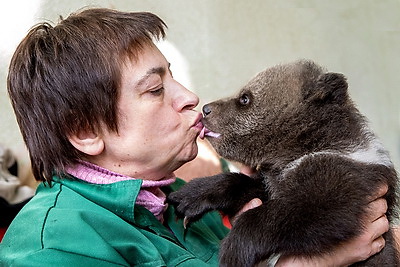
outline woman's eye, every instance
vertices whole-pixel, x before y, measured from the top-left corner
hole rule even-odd
[[[158,96],[162,94],[164,90],[164,89],[165,88],[161,87],[153,90],[148,91],[153,95]]]
[[[240,96],[239,101],[241,105],[248,105],[250,102],[250,97],[246,94],[244,94]]]

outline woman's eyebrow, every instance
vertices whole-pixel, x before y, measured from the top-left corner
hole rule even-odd
[[[158,74],[158,75],[162,76],[164,75],[166,71],[165,67],[153,67],[155,68],[150,68],[146,73],[145,75],[141,77],[139,81],[137,82],[136,86],[141,86],[149,77],[150,76],[154,74]]]

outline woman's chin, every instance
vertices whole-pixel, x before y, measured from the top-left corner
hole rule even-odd
[[[198,147],[196,142],[194,142],[190,150],[189,149],[185,156],[184,163],[191,161],[195,159],[198,153]]]

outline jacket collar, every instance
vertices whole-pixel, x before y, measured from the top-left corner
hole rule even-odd
[[[130,222],[135,222],[134,209],[135,203],[142,185],[142,180],[136,179],[121,181],[109,184],[94,184],[70,177],[66,178],[60,178],[56,176],[53,177],[53,181],[67,187],[72,190],[83,196],[87,199],[99,205],[126,220]]]

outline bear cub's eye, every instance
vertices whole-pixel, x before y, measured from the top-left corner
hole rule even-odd
[[[250,102],[250,98],[248,94],[242,94],[239,98],[239,103],[242,105],[248,105]]]

